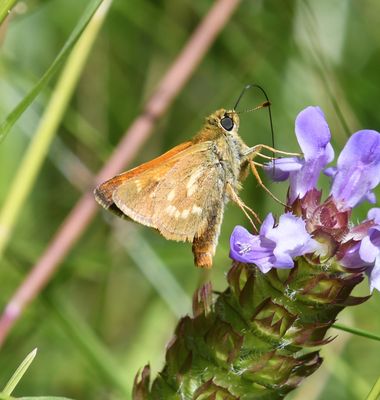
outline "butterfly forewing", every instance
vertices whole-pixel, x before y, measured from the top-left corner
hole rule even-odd
[[[169,239],[183,241],[191,241],[205,231],[211,218],[210,214],[211,204],[223,202],[222,198],[224,191],[223,171],[214,152],[209,150],[213,142],[204,142],[193,145],[167,161],[133,176],[120,185],[114,190],[112,198],[116,206],[125,214],[136,221],[148,226],[158,229],[163,236]]]
[[[140,174],[126,180],[113,189],[112,198],[113,203],[127,216],[138,222],[151,227],[157,228],[153,219],[155,205],[154,204],[155,199],[153,195],[158,185],[175,162],[174,160],[158,167],[145,171]],[[156,170],[158,168],[160,176]]]
[[[192,142],[188,141],[177,146],[158,157],[152,160],[142,164],[126,172],[120,174],[104,182],[97,187],[94,192],[96,200],[104,207],[108,209],[113,207],[113,199],[112,199],[114,191],[124,182],[144,173],[152,168],[156,168],[169,161],[186,149],[192,146]]]

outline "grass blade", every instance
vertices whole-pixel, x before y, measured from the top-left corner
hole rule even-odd
[[[17,172],[4,204],[0,212],[0,256],[8,242],[20,211],[22,208],[27,197],[33,186],[39,171],[45,158],[54,135],[66,109],[77,82],[82,71],[93,43],[101,27],[108,9],[112,0],[105,0],[102,4],[97,13],[94,15],[80,39],[74,48],[59,79],[50,101],[46,109],[35,134],[29,146]]]
[[[0,3],[0,26],[9,13],[16,1],[17,0],[2,0]]]
[[[51,65],[32,89],[19,103],[10,113],[0,125],[0,142],[5,138],[14,124],[37,96],[44,88],[52,76],[56,73],[71,50],[80,37],[95,12],[103,0],[91,0],[79,21],[77,24],[61,50]],[[7,3],[12,3],[12,0],[7,0]]]
[[[366,399],[367,400],[378,400],[380,397],[380,377],[379,377],[374,385]]]
[[[43,396],[39,396],[37,397],[22,397],[17,399],[20,400],[73,400],[65,397]]]
[[[11,394],[25,373],[33,361],[37,353],[37,348],[36,348],[29,354],[27,356],[20,365],[15,372],[6,385],[3,391],[3,395],[11,395]]]

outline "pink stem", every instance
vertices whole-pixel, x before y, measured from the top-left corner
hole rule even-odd
[[[150,134],[157,120],[168,108],[173,100],[185,84],[221,30],[225,25],[241,0],[216,0],[213,6],[192,35],[182,51],[167,72],[146,104],[142,113],[132,124],[115,150],[108,162],[95,178],[95,185],[115,175],[131,161]],[[33,300],[49,281],[66,255],[81,236],[98,209],[93,197],[92,190],[83,195],[69,214],[36,264],[18,288],[6,306],[0,319],[0,346],[3,344],[10,330],[21,315],[25,307]]]

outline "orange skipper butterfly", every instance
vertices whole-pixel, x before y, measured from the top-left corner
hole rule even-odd
[[[221,226],[225,205],[231,200],[238,204],[246,214],[246,209],[250,210],[240,199],[237,194],[241,187],[241,183],[248,174],[249,165],[257,173],[252,159],[257,156],[262,148],[273,149],[266,145],[247,146],[238,134],[239,124],[239,116],[235,110],[245,90],[254,86],[262,90],[258,85],[249,85],[244,88],[233,110],[220,109],[209,115],[200,131],[190,140],[177,146],[160,156],[135,168],[114,177],[99,185],[95,190],[95,198],[103,207],[112,211],[121,216],[126,216],[139,223],[158,230],[166,239],[191,242],[195,265],[199,267],[211,268]],[[270,106],[269,99],[257,108]]]

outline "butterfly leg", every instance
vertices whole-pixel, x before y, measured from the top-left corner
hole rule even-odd
[[[260,153],[263,148],[282,154],[293,155],[298,153],[288,153],[277,150],[269,146],[264,145],[260,144],[252,147],[248,149],[245,153],[249,163],[252,171],[259,185],[277,202],[287,207],[287,205],[276,197],[265,185],[262,180],[257,170],[256,165],[262,166],[261,164],[254,162],[253,159],[257,156],[264,156],[264,158],[268,158],[272,159],[271,157],[265,156]]]
[[[276,149],[267,145],[262,144],[258,144],[260,145],[257,145],[247,149],[244,155],[253,158],[263,149],[265,149],[277,154],[280,154],[290,156],[297,156],[299,157],[303,155],[301,153],[287,152],[279,150]]]
[[[256,165],[254,161],[250,160],[249,162],[251,167],[252,172],[256,179],[258,183],[274,200],[279,203],[286,207],[288,207],[288,206],[274,195],[265,185],[262,181],[262,180],[257,170]]]
[[[258,223],[261,224],[261,221],[257,214],[248,206],[242,201],[236,192],[233,188],[228,182],[227,184],[227,192],[230,198],[233,202],[239,206],[250,222],[256,232],[258,232],[257,228],[255,224],[248,213],[248,211],[250,212]]]

